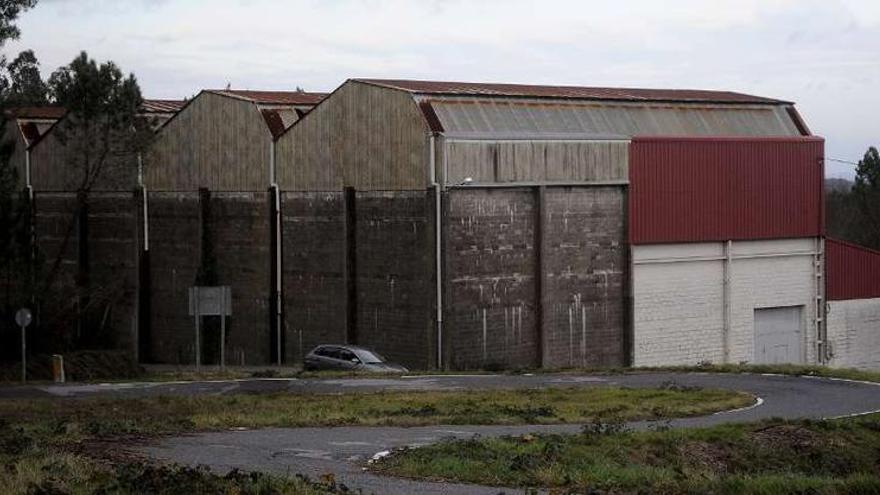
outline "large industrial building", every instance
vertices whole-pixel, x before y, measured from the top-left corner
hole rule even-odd
[[[298,363],[315,344],[347,342],[372,347],[391,359],[418,369],[456,369],[791,362],[880,368],[880,292],[876,280],[847,273],[880,271],[880,255],[823,238],[824,142],[812,134],[790,102],[729,92],[543,86],[391,80],[351,79],[330,94],[204,91],[158,129],[156,142],[144,158],[139,193],[130,198],[130,250],[137,296],[118,332],[142,361],[183,363],[218,361],[218,338],[209,327],[196,345],[186,291],[194,285],[230,285],[233,311],[227,323],[225,362],[239,364]]]

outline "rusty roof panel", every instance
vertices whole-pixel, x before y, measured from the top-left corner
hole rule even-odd
[[[248,90],[208,90],[214,93],[244,99],[261,104],[284,105],[315,105],[328,95],[325,93],[315,93],[296,91],[270,91]]]
[[[539,98],[600,100],[650,102],[691,102],[741,104],[745,103],[758,104],[787,104],[791,102],[727,91],[676,89],[619,88],[566,86],[456,82],[384,79],[355,79],[356,81],[419,94],[436,95],[486,96],[501,97],[532,97]]]
[[[282,134],[286,128],[282,118],[279,114],[279,110],[263,109],[261,112],[268,128],[275,139]]]
[[[156,113],[175,113],[181,109],[186,104],[186,100],[175,100],[153,99],[145,100],[144,99],[139,112],[147,114]]]
[[[38,127],[35,123],[31,122],[23,122],[18,125],[27,145],[40,138],[41,133]]]
[[[8,109],[5,114],[10,117],[25,119],[39,119],[56,120],[61,118],[65,112],[64,108],[56,106],[33,106],[29,107],[19,107]]]

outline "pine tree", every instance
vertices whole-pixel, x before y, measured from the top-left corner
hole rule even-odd
[[[855,183],[853,187],[854,200],[862,219],[862,225],[859,242],[868,247],[880,249],[880,152],[874,147],[870,147],[856,167]]]

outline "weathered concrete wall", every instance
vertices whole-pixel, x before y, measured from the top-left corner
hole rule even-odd
[[[195,358],[195,335],[194,320],[188,313],[188,288],[199,283],[231,286],[232,295],[232,315],[226,319],[226,363],[231,364],[264,364],[270,362],[270,338],[268,326],[269,268],[269,243],[268,192],[231,193],[221,192],[200,196],[198,192],[180,193],[150,192],[149,197],[150,255],[151,267],[151,338],[152,360],[165,363],[193,363]],[[204,317],[201,330],[202,363],[219,361],[219,318]]]
[[[52,335],[53,339],[60,341],[77,329],[76,286],[78,271],[78,239],[77,220],[75,214],[77,202],[76,193],[38,193],[34,200],[34,224],[38,265],[36,269],[39,291],[53,300],[40,305],[36,311],[35,327]]]
[[[89,195],[85,206],[80,207],[76,193],[36,193],[35,198],[35,232],[39,264],[36,276],[38,288],[47,299],[41,308],[38,323],[42,330],[76,345],[103,348],[133,349],[137,295],[138,226],[136,220],[136,202],[132,193],[93,192]]]
[[[365,192],[356,194],[356,233],[357,342],[374,349],[387,358],[411,368],[424,369],[434,365],[434,293],[433,196],[424,191],[396,191],[392,192]]]
[[[211,195],[211,230],[214,254],[216,261],[217,284],[231,286],[233,313],[226,322],[226,345],[227,363],[238,364],[265,364],[271,362],[268,306],[270,276],[269,243],[269,196],[268,192],[226,193],[216,192]],[[216,337],[209,342],[219,342]]]
[[[732,242],[729,280],[729,296],[725,296],[725,252],[724,243],[695,243],[634,246],[633,252],[634,328],[634,365],[639,366],[676,365],[694,365],[703,361],[715,363],[755,361],[754,309],[803,305],[802,342],[802,362],[814,363],[816,359],[815,297],[816,293],[813,252],[815,248],[815,238]],[[725,337],[725,297],[730,308],[730,327]],[[728,356],[725,360],[725,344],[728,348]]]
[[[200,261],[200,215],[199,196],[198,192],[182,193],[150,192],[148,201],[149,215],[149,234],[151,269],[150,278],[151,290],[151,317],[150,342],[152,361],[163,363],[194,363],[194,323],[192,317],[188,316],[188,288],[194,284]]]
[[[317,192],[313,193],[281,193],[283,259],[283,290],[285,345],[288,362],[300,363],[304,354],[319,343],[340,343],[346,340],[345,217],[343,194],[339,192]]]
[[[96,304],[92,311],[92,324],[107,327],[107,333],[114,336],[112,346],[119,349],[134,350],[136,334],[138,252],[139,246],[138,236],[139,226],[134,193],[93,193],[89,199],[88,212],[88,244],[89,266],[88,273],[91,297]]]
[[[447,195],[445,238],[447,296],[444,304],[445,318],[444,353],[446,366],[454,369],[534,367],[539,364],[539,341],[536,306],[535,279],[538,268],[535,253],[535,192],[529,188],[506,189],[462,189],[450,191]]]
[[[830,366],[874,370],[880,369],[880,298],[866,299],[842,300],[830,301],[827,317],[827,325],[828,339],[831,345],[832,358],[829,363]]]
[[[451,368],[605,366],[623,364],[626,305],[625,290],[626,263],[623,189],[616,187],[548,187],[542,192],[534,188],[486,189],[459,189],[449,192],[446,232],[446,341],[447,363]]]
[[[624,213],[626,198],[622,187],[597,187],[579,188],[546,188],[545,198],[542,255],[544,270],[544,298],[546,302],[543,314],[545,332],[544,367],[569,367],[620,366],[624,364],[625,354],[623,334],[625,326],[626,303],[625,282],[628,275]]]

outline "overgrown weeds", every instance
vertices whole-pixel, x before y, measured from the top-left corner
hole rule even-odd
[[[580,435],[553,435],[483,439],[468,442],[450,441],[397,453],[376,463],[373,467],[382,472],[413,477],[524,487],[552,487],[563,493],[587,493],[593,490],[603,493],[714,493],[795,494],[880,493],[880,415],[854,419],[827,421],[794,421],[772,420],[750,425],[726,425],[696,430],[656,430],[636,432],[620,429],[614,421],[596,422],[585,425]]]

